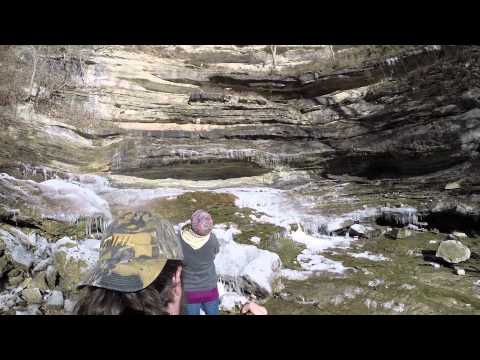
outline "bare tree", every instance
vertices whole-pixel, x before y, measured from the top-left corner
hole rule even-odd
[[[28,96],[29,94],[29,99],[31,99],[33,95],[33,90],[34,82],[37,70],[38,59],[39,59],[37,51],[34,45],[31,47],[32,51],[33,65],[32,73],[30,81],[30,90]]]
[[[276,68],[276,58],[277,46],[275,45],[270,45],[270,49],[272,57],[272,70],[275,70]]]
[[[329,45],[329,48],[331,55],[332,62],[335,62],[335,53],[333,47],[333,45]]]

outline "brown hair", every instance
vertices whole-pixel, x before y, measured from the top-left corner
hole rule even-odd
[[[74,313],[81,315],[168,315],[167,308],[169,303],[173,302],[173,289],[176,284],[173,284],[172,280],[178,268],[183,263],[179,260],[168,260],[163,270],[154,281],[146,288],[137,292],[127,293],[89,286],[85,289],[85,293],[75,306]]]

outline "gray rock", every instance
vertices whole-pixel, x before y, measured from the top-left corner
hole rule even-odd
[[[40,305],[36,304],[34,304],[28,306],[25,311],[16,311],[16,315],[39,315],[41,314],[40,309]]]
[[[24,289],[21,293],[24,300],[29,304],[41,304],[43,300],[42,295],[39,289],[37,288],[26,288],[28,289]]]
[[[458,181],[449,183],[445,185],[445,190],[449,190],[460,189],[462,187],[461,185],[463,181],[463,179]]]
[[[367,228],[363,225],[357,224],[355,224],[350,227],[349,234],[351,236],[365,236],[367,231]]]
[[[460,98],[464,103],[466,105],[470,107],[479,107],[480,105],[480,90],[477,86],[463,93]]]
[[[369,281],[368,284],[369,287],[375,288],[384,284],[385,283],[384,279],[376,279]]]
[[[42,260],[34,267],[32,271],[33,273],[45,270],[52,262],[53,261],[52,258],[48,258],[43,260]]]
[[[73,313],[74,309],[76,305],[76,301],[70,300],[71,299],[66,299],[64,302],[64,311],[67,313]]]
[[[358,224],[355,224],[350,227],[349,231],[349,235],[351,236],[355,236],[367,238],[372,238],[377,237],[382,235],[382,230],[380,229],[375,229],[369,226],[362,225]]]
[[[17,304],[17,302],[21,301],[16,293],[12,292],[7,292],[3,294],[0,294],[0,313],[9,311],[12,308]]]
[[[63,294],[61,291],[53,290],[47,299],[47,306],[51,308],[56,308],[60,309],[64,307],[64,299]]]
[[[407,229],[415,231],[419,231],[420,229],[417,225],[409,224],[406,227]]]
[[[58,272],[57,271],[53,265],[49,265],[46,272],[46,280],[48,287],[52,289],[55,288],[56,285]]]
[[[101,241],[95,240],[87,240],[80,242],[74,241],[67,237],[57,241],[53,255],[55,269],[59,272],[60,284],[66,291],[77,291],[77,286],[85,277],[93,267],[98,257],[98,246]],[[50,285],[54,282],[50,279]]]
[[[36,273],[33,277],[32,280],[32,282],[27,286],[33,288],[37,288],[41,290],[45,290],[48,289],[48,286],[46,282],[46,274],[44,271]]]
[[[468,237],[465,233],[461,232],[454,231],[452,234],[454,237],[459,238],[466,238]]]
[[[18,269],[12,269],[8,274],[8,284],[12,286],[16,286],[23,282],[24,280],[24,272]]]
[[[328,226],[326,226],[325,233],[329,233],[330,232],[333,234],[343,236],[348,232],[350,227],[355,224],[354,220],[348,219],[339,224],[338,227],[328,229]],[[291,228],[294,232],[296,229]]]
[[[406,228],[393,228],[387,235],[390,237],[396,239],[402,239],[410,237],[412,235],[412,231]]]
[[[470,257],[471,253],[470,249],[459,241],[455,240],[446,240],[441,243],[436,253],[436,256],[450,263],[454,264],[462,262],[468,260]]]
[[[21,246],[17,246],[19,247],[14,248],[12,252],[11,251],[12,262],[14,266],[22,269],[26,271],[28,271],[31,267],[33,263],[33,259],[31,254]]]

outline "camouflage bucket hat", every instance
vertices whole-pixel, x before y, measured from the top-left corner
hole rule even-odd
[[[108,228],[100,246],[100,256],[94,268],[85,281],[78,286],[79,290],[88,285],[123,292],[135,292],[146,288],[154,281],[163,269],[168,260],[183,260],[182,248],[173,226],[169,221],[155,217],[150,212],[129,212],[114,221]]]

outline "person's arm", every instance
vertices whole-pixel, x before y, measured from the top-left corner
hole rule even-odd
[[[268,312],[266,308],[253,302],[249,302],[243,306],[241,312],[242,314],[251,315],[268,315]]]
[[[219,246],[220,248],[219,242],[216,236],[212,233],[211,234],[213,243],[214,255],[216,256],[219,252]]]

